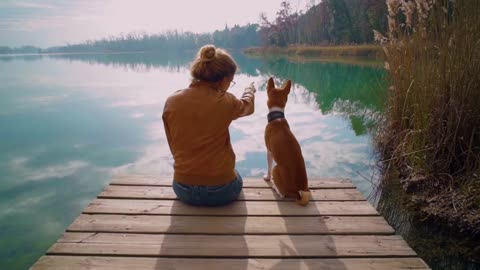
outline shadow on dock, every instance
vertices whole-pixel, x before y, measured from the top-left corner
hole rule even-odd
[[[185,215],[177,211],[178,207],[185,203],[177,200],[172,205],[170,214],[171,220],[170,226],[166,232],[160,248],[159,256],[162,258],[174,258],[171,260],[165,260],[159,259],[155,269],[203,269],[201,270],[214,269],[243,270],[249,269],[249,250],[244,236],[245,232],[245,226],[249,214],[234,217],[239,222],[232,228],[232,232],[236,230],[235,228],[242,228],[240,232],[226,233],[221,230],[216,232],[213,227],[203,232],[198,231],[193,233],[183,232],[179,228],[198,226],[200,224],[186,224],[182,218]],[[238,213],[247,213],[246,201],[235,201],[233,203]],[[212,216],[207,215],[203,218],[211,218]],[[218,228],[224,224],[216,224]],[[206,208],[192,206],[192,208]],[[215,217],[220,217],[216,214]]]
[[[315,256],[312,252],[317,252],[318,247],[333,253],[327,257],[338,258],[339,256],[336,251],[336,245],[333,239],[327,234],[323,235],[324,237],[323,242],[319,243],[311,240],[311,235],[305,234],[295,234],[297,235],[288,234],[291,244],[282,241],[279,243],[282,251],[281,257],[294,257],[301,258],[301,260],[290,260],[288,268],[284,267],[284,260],[279,260],[277,264],[270,268],[270,270],[301,269],[321,269],[323,268],[319,264],[319,260],[315,261],[310,259]],[[292,201],[277,201],[278,208],[284,221],[287,232],[295,232],[299,229],[295,218],[284,218],[288,216],[284,209],[283,204],[287,203],[296,204]],[[330,217],[321,214],[314,202],[310,202],[305,208],[310,208],[309,215],[310,213],[316,217],[318,221],[315,226],[322,229],[322,231],[328,231],[328,227],[324,221],[324,219]],[[329,269],[344,270],[348,270],[341,260],[336,259],[328,260],[328,263],[331,265],[324,267]],[[303,208],[302,206],[298,206],[299,208]],[[321,260],[326,262],[327,260]]]

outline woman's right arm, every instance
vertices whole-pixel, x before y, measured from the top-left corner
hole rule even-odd
[[[240,117],[251,115],[254,111],[254,102],[255,94],[256,90],[253,83],[250,84],[245,90],[240,99],[235,98],[232,94],[234,103],[234,107],[233,118],[234,120]]]

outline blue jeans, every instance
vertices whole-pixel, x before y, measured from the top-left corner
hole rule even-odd
[[[236,178],[230,183],[224,185],[212,186],[189,185],[178,183],[173,179],[173,189],[179,199],[183,202],[191,205],[198,206],[220,206],[228,204],[236,200],[238,196],[242,189],[243,184],[243,180],[237,171],[236,174]]]

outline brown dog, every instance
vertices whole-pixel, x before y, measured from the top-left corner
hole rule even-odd
[[[269,78],[267,85],[267,92],[268,98],[267,105],[269,109],[268,119],[268,123],[265,130],[265,141],[267,149],[267,158],[268,172],[263,178],[268,181],[273,178],[273,188],[283,197],[288,197],[295,198],[297,202],[302,205],[307,205],[311,196],[308,186],[308,182],[305,165],[300,146],[290,129],[288,124],[284,116],[284,111],[291,86],[291,81],[289,80],[284,84],[282,88],[275,88],[273,78]],[[272,170],[272,161],[274,160],[276,164]]]

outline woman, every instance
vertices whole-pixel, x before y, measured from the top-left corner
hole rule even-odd
[[[206,45],[200,49],[191,67],[192,82],[188,88],[176,92],[166,100],[163,115],[163,120],[167,138],[174,160],[174,172],[173,189],[180,200],[188,204],[202,206],[218,206],[227,204],[233,201],[238,197],[243,185],[242,178],[234,168],[235,164],[235,155],[232,148],[228,129],[231,122],[240,117],[249,115],[254,112],[254,94],[256,90],[253,84],[246,88],[241,98],[237,99],[233,94],[227,92],[228,88],[234,85],[233,81],[237,66],[232,57],[226,52],[211,45]]]

